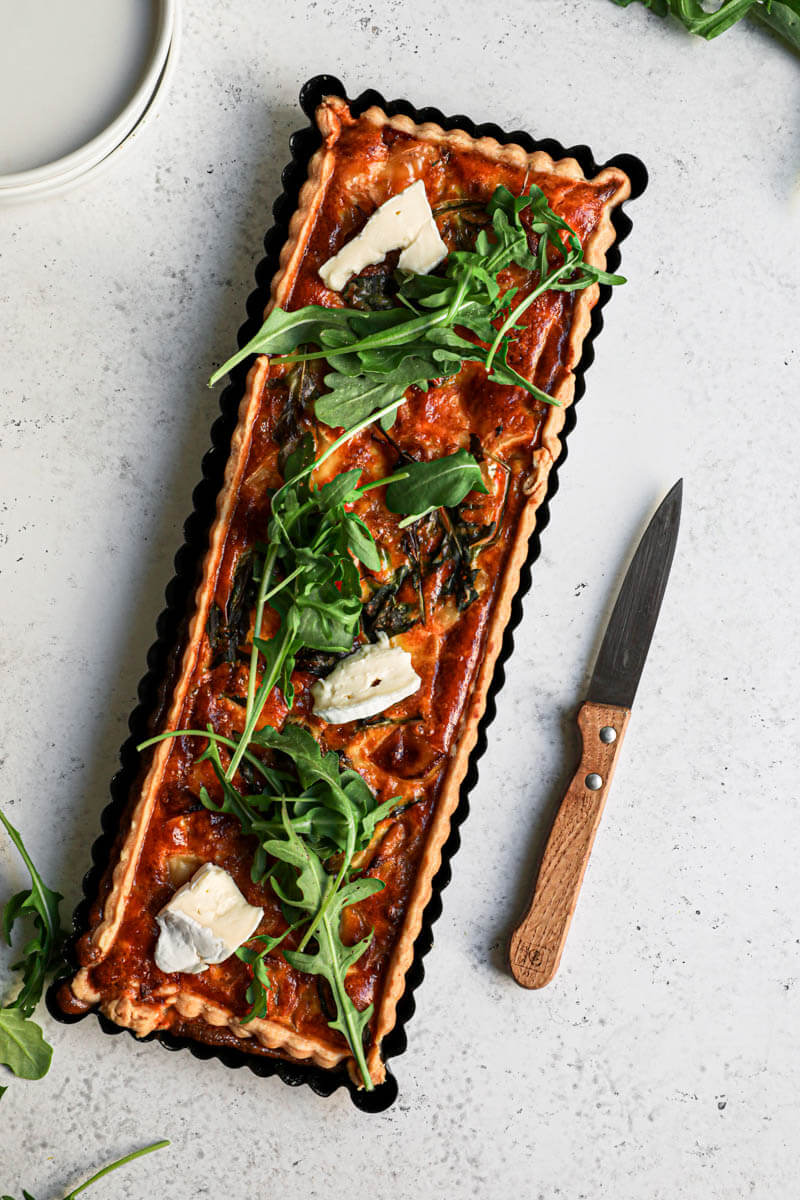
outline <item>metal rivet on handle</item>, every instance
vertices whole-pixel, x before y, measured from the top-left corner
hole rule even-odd
[[[596,773],[591,773],[586,776],[585,783],[587,788],[591,790],[597,790],[601,788],[603,783],[602,777]]]
[[[601,741],[606,744],[611,744],[616,740],[617,734],[615,729],[610,726],[603,726],[598,733]]]

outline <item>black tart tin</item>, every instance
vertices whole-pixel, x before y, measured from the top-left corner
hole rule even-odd
[[[90,908],[109,863],[116,836],[141,765],[136,745],[149,735],[148,722],[158,705],[159,691],[170,676],[172,653],[180,638],[196,588],[226,464],[249,363],[237,366],[221,397],[221,414],[211,430],[212,447],[202,462],[203,478],[193,494],[194,511],[184,526],[185,541],[175,557],[175,575],[166,590],[166,605],[157,622],[157,639],[147,654],[147,672],[138,687],[139,703],[129,718],[130,735],[120,750],[121,767],[111,782],[111,801],[101,816],[102,833],[92,847],[93,865],[83,880],[84,897],[75,910],[68,955],[76,970],[75,942],[87,932]],[[513,633],[522,616],[522,602],[531,584],[531,569],[540,552],[540,536],[549,519],[549,505],[558,488],[558,472],[567,454],[566,444],[576,420],[574,404],[567,409],[560,456],[550,475],[546,499],[537,512],[537,520],[488,696],[485,711],[438,870],[397,1011],[397,1022],[382,1044],[386,1061],[401,1055],[407,1046],[406,1025],[415,1012],[415,994],[424,977],[424,959],[433,944],[433,926],[442,912],[442,893],[451,878],[451,861],[460,844],[459,828],[469,812],[468,797],[478,778],[478,762],[487,745],[487,732],[496,712],[495,699],[505,679],[505,664],[513,648]],[[264,238],[265,255],[256,268],[256,287],[247,300],[247,320],[238,331],[238,345],[243,346],[260,329],[273,278],[311,158],[322,142],[314,120],[314,112],[325,95],[348,96],[340,80],[321,74],[306,82],[300,93],[300,104],[309,124],[290,137],[291,160],[282,173],[283,192],[273,205],[273,225]],[[346,1086],[355,1105],[364,1112],[384,1112],[395,1100],[399,1089],[392,1073],[370,1093],[355,1088],[344,1068],[330,1070],[208,1044],[157,1031],[141,1040],[159,1042],[168,1050],[188,1049],[197,1059],[217,1058],[231,1068],[245,1067],[260,1077],[278,1076],[289,1086],[307,1085],[322,1097]],[[553,158],[574,157],[588,178],[607,166],[620,167],[630,178],[632,200],[645,190],[648,173],[639,158],[623,153],[599,165],[586,145],[566,148],[553,139],[539,139],[519,130],[507,133],[492,123],[477,124],[464,115],[448,117],[435,108],[418,109],[404,99],[389,101],[370,88],[349,104],[356,115],[377,104],[391,116],[404,114],[417,123],[433,122],[447,129],[463,129],[475,138],[490,136],[502,144],[520,144],[527,152],[544,151]],[[603,325],[603,310],[612,288],[603,285],[575,375],[575,402],[585,391],[584,375],[594,358],[593,344]],[[621,260],[619,246],[631,229],[631,221],[620,207],[611,216],[617,237],[608,254],[608,270],[617,271]],[[72,1023],[88,1015],[68,1016],[59,1008],[54,984],[47,993],[48,1009],[59,1022]],[[108,1034],[134,1034],[97,1013],[101,1026]]]

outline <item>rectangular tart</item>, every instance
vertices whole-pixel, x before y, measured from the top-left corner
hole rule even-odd
[[[396,1022],[396,1011],[479,725],[536,516],[561,447],[559,439],[598,286],[581,291],[546,291],[528,308],[508,359],[516,369],[559,403],[550,407],[521,388],[491,382],[479,362],[465,362],[456,376],[409,389],[389,433],[370,425],[338,449],[320,469],[320,483],[357,466],[364,481],[383,479],[403,460],[429,460],[469,448],[481,464],[486,494],[472,493],[456,509],[438,510],[406,529],[382,502],[380,487],[361,496],[356,508],[383,552],[381,570],[361,569],[364,602],[360,637],[373,643],[383,633],[410,654],[421,688],[376,718],[329,725],[314,714],[310,688],[331,666],[325,655],[299,654],[292,678],[296,697],[291,711],[277,686],[270,694],[259,723],[281,729],[288,720],[302,724],[324,748],[362,776],[380,802],[398,798],[357,863],[363,877],[382,880],[383,889],[342,911],[341,939],[347,946],[373,933],[368,948],[346,974],[346,990],[359,1011],[374,1005],[365,1040],[369,1074],[376,1085],[385,1077],[380,1044]],[[228,871],[249,903],[264,909],[258,933],[276,935],[286,928],[285,912],[272,888],[251,882],[254,845],[235,818],[199,803],[202,788],[219,802],[222,790],[199,737],[179,736],[156,744],[143,766],[77,952],[80,967],[59,992],[60,1005],[72,1014],[96,1006],[111,1020],[142,1035],[158,1030],[330,1069],[354,1065],[346,1039],[330,1026],[330,1000],[318,978],[291,967],[279,951],[269,957],[265,1015],[247,1020],[252,969],[235,955],[197,974],[164,973],[155,965],[156,917],[175,891],[202,864],[213,862]],[[376,207],[420,179],[448,250],[471,248],[486,222],[486,205],[499,184],[518,197],[534,182],[579,237],[586,262],[601,268],[615,235],[611,213],[630,193],[628,177],[612,166],[588,180],[576,162],[398,116],[374,107],[354,116],[344,98],[328,95],[315,112],[322,144],[311,160],[271,289],[271,308],[381,304],[396,255],[363,271],[339,295],[325,287],[318,269],[361,229]],[[272,493],[282,482],[286,456],[303,433],[312,433],[317,451],[332,443],[337,433],[314,418],[311,402],[323,389],[324,364],[282,362],[260,355],[250,369],[193,609],[154,731],[209,728],[233,740],[241,733],[254,622],[251,579],[254,548],[265,539]],[[533,272],[511,266],[503,286],[530,289]]]

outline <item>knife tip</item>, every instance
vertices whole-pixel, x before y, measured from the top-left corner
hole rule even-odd
[[[683,477],[680,477],[667,494],[664,499],[663,504],[676,503],[679,509],[681,507],[683,492]]]

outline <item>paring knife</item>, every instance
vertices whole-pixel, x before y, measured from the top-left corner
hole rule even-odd
[[[675,549],[681,512],[682,483],[680,479],[661,503],[641,539],[625,577],[604,636],[586,698],[576,718],[583,740],[581,761],[557,813],[543,856],[531,905],[510,939],[509,956],[511,971],[518,983],[525,988],[542,988],[556,973],[630,716],[631,709],[665,591]]]

